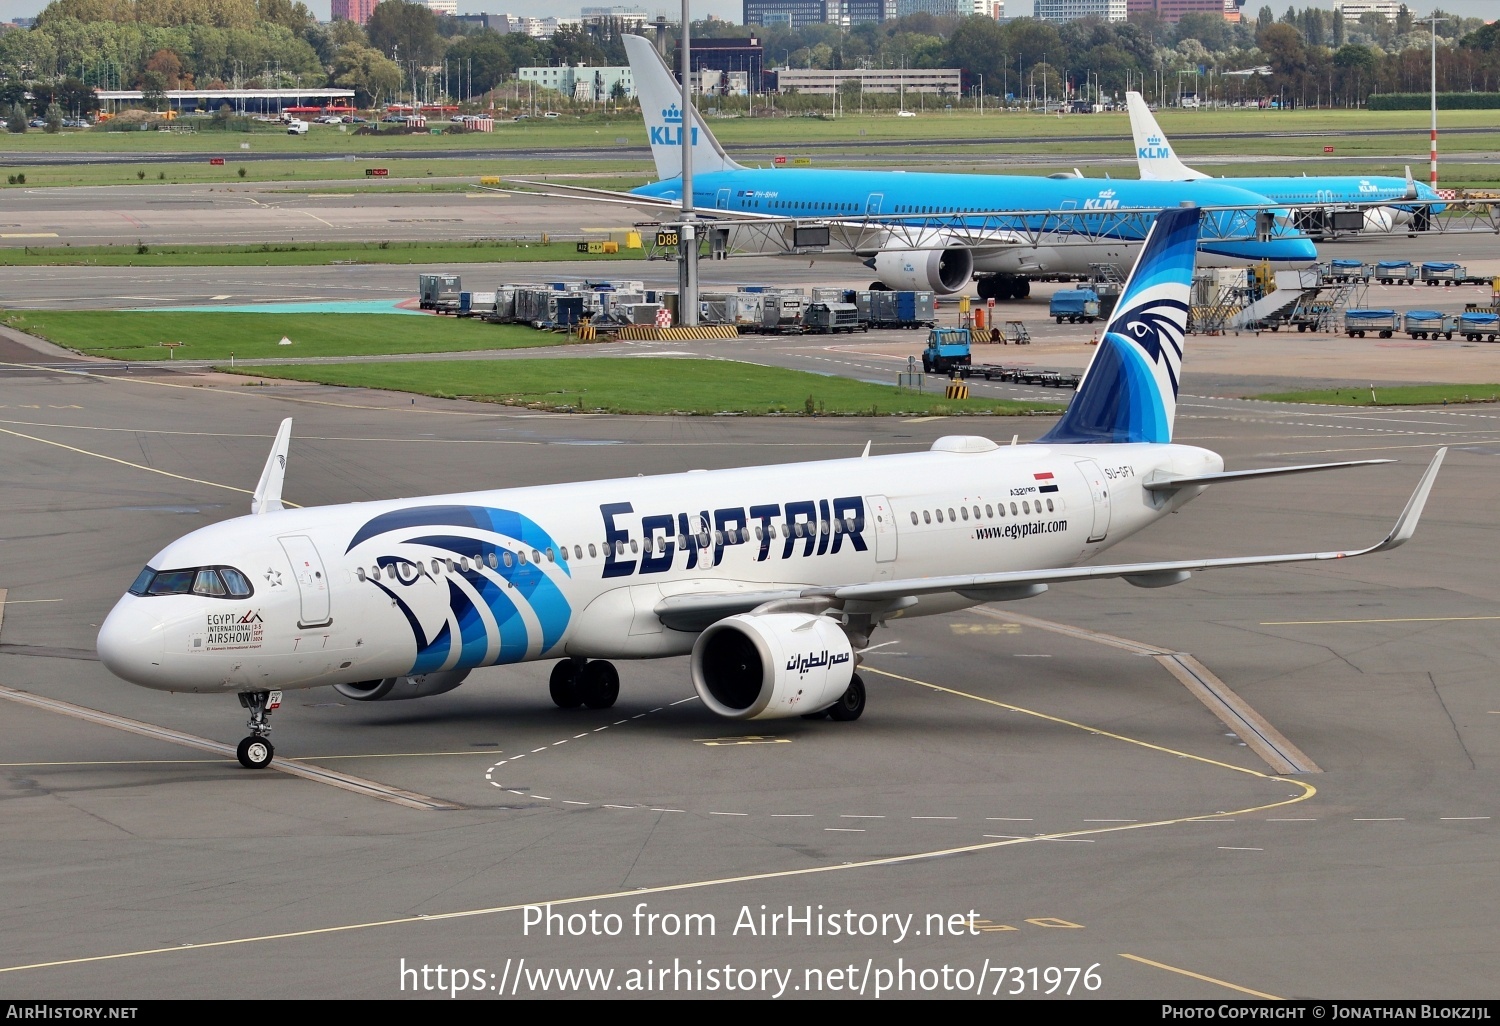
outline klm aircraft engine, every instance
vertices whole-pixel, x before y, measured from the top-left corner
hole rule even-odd
[[[470,671],[466,669],[460,669],[334,685],[334,689],[346,698],[363,702],[404,700],[439,695],[453,690],[463,683]]]
[[[892,290],[930,291],[938,295],[949,295],[962,291],[969,283],[973,275],[974,264],[972,251],[961,246],[924,250],[882,250],[866,263],[876,271],[880,282]]]
[[[834,705],[849,687],[855,667],[851,643],[839,624],[825,616],[801,613],[738,614],[719,621],[702,632],[694,646],[690,662],[693,684],[701,700],[714,713],[732,719],[767,719],[818,714]]]

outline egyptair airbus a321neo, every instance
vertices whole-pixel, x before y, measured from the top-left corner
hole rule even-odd
[[[866,692],[856,669],[875,629],[888,621],[1037,595],[1053,584],[1119,577],[1145,588],[1179,583],[1196,570],[1332,559],[1388,550],[1410,538],[1442,459],[1439,451],[1388,537],[1364,550],[1100,565],[1084,562],[1183,506],[1213,482],[1321,468],[1302,466],[1225,473],[1220,455],[1171,441],[1200,211],[1186,207],[1159,215],[1071,406],[1036,444],[1004,446],[976,436],[945,436],[922,452],[618,479],[286,510],[280,498],[291,423],[283,421],[252,504],[252,514],[195,531],[157,553],[102,624],[97,647],[105,666],[128,682],[172,692],[235,693],[252,715],[238,757],[249,768],[272,760],[268,718],[284,691],[332,685],[350,700],[387,701],[437,695],[458,687],[476,667],[556,659],[549,690],[558,706],[610,707],[622,686],[613,661],[688,655],[692,685],[709,711],[735,720],[820,715],[851,721],[863,712]]]

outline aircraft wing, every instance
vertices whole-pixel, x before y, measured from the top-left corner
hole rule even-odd
[[[510,188],[498,188],[491,186],[474,186],[474,188],[494,192],[520,192],[563,199],[581,199],[593,202],[632,207],[658,214],[680,214],[681,201],[641,195],[635,193],[523,179],[502,179]],[[719,219],[717,215],[726,215],[730,221],[790,221],[788,217],[741,210],[719,211],[713,208],[694,208],[695,215],[701,219]]]
[[[671,595],[654,608],[664,625],[679,630],[702,629],[714,620],[738,613],[748,613],[766,603],[821,600],[828,607],[878,616],[904,607],[920,596],[952,592],[980,601],[1015,599],[1037,595],[1052,583],[1119,578],[1141,587],[1160,587],[1183,582],[1195,571],[1349,558],[1394,549],[1412,537],[1447,450],[1438,449],[1395,524],[1384,540],[1363,549],[1056,568],[984,574],[918,578],[830,587],[809,587],[756,592]]]

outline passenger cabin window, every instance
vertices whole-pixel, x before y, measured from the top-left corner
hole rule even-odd
[[[158,571],[148,566],[142,570],[130,587],[129,593],[142,597],[194,594],[205,597],[238,599],[251,597],[254,590],[248,579],[242,572],[230,567],[206,567]]]

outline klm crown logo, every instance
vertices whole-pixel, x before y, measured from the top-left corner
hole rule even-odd
[[[1120,201],[1116,198],[1116,192],[1112,189],[1101,190],[1097,198],[1085,200],[1083,206],[1084,210],[1106,210],[1115,209],[1120,206]]]
[[[1145,147],[1138,147],[1138,159],[1170,159],[1173,155],[1170,147],[1162,135],[1154,134],[1147,138]]]
[[[682,140],[683,112],[676,103],[660,111],[664,126],[652,126],[649,130],[650,143],[654,146],[681,146]],[[691,128],[691,144],[696,146],[698,142],[697,126]]]

